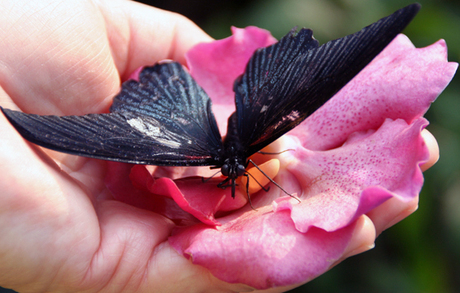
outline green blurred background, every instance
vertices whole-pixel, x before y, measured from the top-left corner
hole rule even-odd
[[[432,106],[426,116],[432,123],[427,127],[436,137],[440,145],[441,157],[438,163],[424,174],[426,181],[420,196],[420,205],[417,212],[380,235],[373,250],[350,258],[318,278],[289,292],[460,292],[460,93],[460,75],[457,75],[449,86]],[[143,0],[144,3],[183,14],[195,22],[214,38],[223,38],[230,35],[230,26],[244,27],[250,25],[255,25],[269,30],[277,38],[283,37],[293,26],[312,28],[320,43],[350,34],[408,4],[413,1],[381,0],[249,0],[245,1],[185,0]],[[446,40],[449,50],[449,60],[459,62],[460,58],[460,1],[419,0],[423,7],[421,11],[405,32],[417,47],[427,46],[442,38]],[[3,291],[0,287],[0,292],[13,292],[8,290]]]
[[[424,174],[426,181],[420,196],[420,205],[417,212],[380,235],[373,250],[348,259],[322,276],[292,291],[297,292],[460,292],[460,74],[452,82],[433,105],[426,116],[432,123],[427,127],[436,137],[440,145],[441,157],[438,163]],[[312,28],[315,36],[321,43],[350,34],[408,4],[413,1],[379,0],[254,0],[250,1],[180,0],[144,0],[143,2],[161,8],[177,12],[189,17],[214,38],[224,38],[230,36],[230,26],[244,27],[250,25],[255,25],[269,30],[277,39],[283,36],[294,26]],[[449,60],[459,62],[460,58],[460,1],[420,0],[423,8],[405,32],[417,47],[427,46],[442,38],[446,40],[449,51]]]

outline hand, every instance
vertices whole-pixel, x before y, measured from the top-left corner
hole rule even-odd
[[[193,265],[169,246],[167,239],[175,224],[159,215],[112,200],[104,184],[106,161],[70,156],[39,148],[22,139],[4,117],[0,115],[1,140],[0,145],[0,234],[0,285],[20,291],[46,292],[78,291],[171,292],[190,291],[203,292],[240,291],[249,289],[244,286],[224,283],[199,266]],[[3,1],[0,5],[0,106],[37,114],[76,115],[108,111],[113,96],[119,91],[120,80],[126,80],[131,72],[137,68],[166,58],[184,62],[184,53],[194,44],[212,40],[194,24],[182,16],[132,2],[119,0],[95,1]],[[408,215],[416,209],[417,201],[406,204],[390,200],[359,220],[354,237],[344,258],[370,248],[376,237],[383,229]],[[427,169],[438,157],[436,141],[430,136],[425,136],[431,152],[431,162],[425,164]],[[270,292],[276,292],[290,288],[275,288]]]

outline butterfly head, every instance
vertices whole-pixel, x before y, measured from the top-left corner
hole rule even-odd
[[[221,167],[221,171],[222,175],[226,176],[227,178],[217,186],[224,188],[231,185],[232,191],[232,197],[235,198],[236,184],[236,179],[242,176],[246,173],[246,158],[240,155],[237,155],[234,151],[236,150],[231,146],[227,151],[227,155]],[[225,183],[232,181],[228,185]]]
[[[241,161],[236,158],[232,160],[231,159],[227,159],[223,165],[222,164],[221,171],[222,175],[223,175],[233,180],[241,176],[246,172],[245,167],[245,165],[240,162]]]

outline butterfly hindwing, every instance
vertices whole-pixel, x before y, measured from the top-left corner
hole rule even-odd
[[[211,102],[209,98],[184,69],[177,63],[169,62],[145,68],[140,74],[139,81],[125,82],[120,93],[116,96],[110,114],[91,114],[80,116],[42,116],[2,109],[7,117],[23,137],[36,144],[55,150],[78,155],[109,160],[141,164],[185,166],[214,165],[222,145],[216,122],[211,111]]]
[[[301,30],[297,35],[289,34],[272,46],[256,51],[249,62],[243,75],[234,85],[238,120],[238,131],[242,142],[247,151],[248,156],[258,151],[296,126],[326,102],[358,73],[377,55],[409,24],[420,8],[419,4],[412,4],[366,27],[358,32],[336,40],[331,41],[319,47],[314,45],[316,41],[312,37],[309,30]],[[287,60],[282,60],[286,51],[292,56]],[[281,62],[283,66],[276,65]]]

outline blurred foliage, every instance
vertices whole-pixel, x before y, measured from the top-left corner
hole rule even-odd
[[[436,137],[440,145],[441,157],[438,163],[424,174],[426,181],[420,196],[420,205],[417,212],[380,235],[373,250],[351,258],[314,280],[292,291],[296,293],[303,292],[458,292],[460,288],[460,90],[460,78],[458,74],[452,82],[433,105],[426,115],[430,122],[428,128]],[[211,0],[166,0],[148,1],[151,5],[183,14],[195,22],[214,38],[223,38],[230,35],[230,26],[244,27],[252,24],[267,29],[277,38],[284,36],[294,26],[311,28],[321,43],[350,34],[412,2],[404,0],[264,0],[219,2]],[[459,62],[460,58],[460,1],[419,0],[423,8],[405,32],[417,47],[427,46],[442,38],[446,40],[449,50],[449,60]]]

